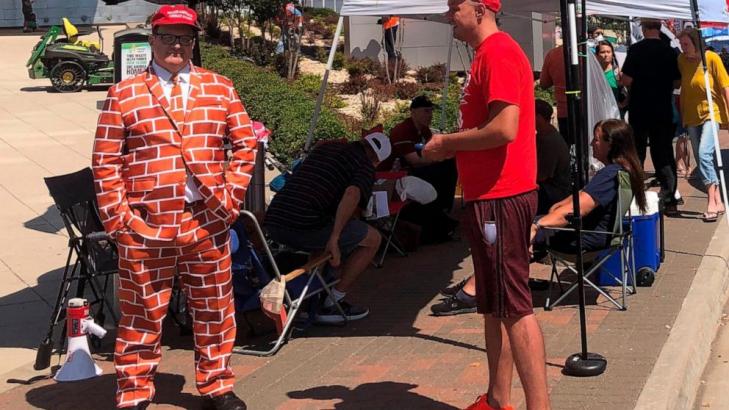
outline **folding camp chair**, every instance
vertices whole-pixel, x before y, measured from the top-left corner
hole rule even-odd
[[[635,260],[633,252],[633,240],[631,223],[624,223],[624,216],[630,218],[630,207],[633,199],[633,195],[630,183],[630,175],[625,171],[619,171],[617,176],[618,182],[618,194],[614,227],[611,232],[582,230],[583,233],[591,233],[610,236],[611,238],[609,245],[603,249],[583,253],[583,264],[590,264],[589,268],[584,274],[584,280],[586,284],[592,287],[620,310],[628,310],[625,299],[627,293],[636,294]],[[561,302],[578,287],[577,281],[573,282],[568,289],[564,292],[562,277],[563,273],[557,268],[561,264],[574,274],[578,274],[576,267],[576,254],[561,252],[551,248],[547,239],[548,253],[552,262],[552,268],[548,295],[545,305],[545,310],[550,310]],[[619,302],[590,279],[617,252],[620,256],[620,278],[611,272],[605,271],[622,286],[622,301]],[[558,299],[550,303],[555,278],[560,289],[561,295]],[[573,231],[572,229],[554,228],[543,228],[548,230]],[[630,274],[630,290],[628,287]]]
[[[284,313],[280,324],[281,330],[269,349],[262,350],[238,346],[234,347],[233,352],[241,354],[259,356],[271,356],[277,353],[284,344],[290,339],[294,323],[297,319],[303,303],[323,293],[331,297],[331,288],[337,283],[339,279],[327,279],[324,274],[331,255],[327,254],[314,258],[299,268],[292,271],[285,275],[281,274],[268,242],[254,214],[248,211],[241,211],[241,217],[250,220],[251,225],[254,229],[254,233],[259,236],[268,264],[273,274],[271,279],[279,281],[283,280],[286,285],[284,292]],[[346,324],[347,320],[346,315],[339,303],[335,301],[335,306],[342,316],[342,325]],[[254,267],[257,262],[260,267],[261,258],[256,255],[253,261]],[[251,307],[251,301],[244,301],[240,304]],[[260,292],[260,288],[252,296],[258,299]],[[254,251],[252,247],[248,247],[249,251]],[[242,242],[241,249],[245,246]],[[258,277],[263,277],[259,272]]]
[[[111,302],[107,299],[108,291],[113,289],[113,276],[117,271],[118,259],[116,246],[106,234],[97,211],[93,177],[91,169],[86,168],[80,171],[66,175],[44,178],[45,182],[57,207],[69,238],[68,243],[69,249],[56,300],[50,320],[49,329],[45,338],[39,346],[34,367],[37,371],[48,367],[54,344],[53,335],[56,325],[64,318],[66,301],[73,282],[78,282],[75,296],[85,298],[87,285],[91,291],[93,298],[90,302],[90,308],[97,306],[94,313],[95,321],[103,327],[105,319],[105,310],[113,318],[114,324],[119,320]],[[61,347],[65,339],[65,325],[60,339]]]
[[[371,221],[373,224],[383,236],[384,240],[384,244],[380,256],[372,263],[378,268],[382,268],[384,264],[384,260],[388,251],[391,247],[401,256],[408,256],[402,245],[395,239],[395,234],[402,209],[406,206],[408,202],[397,199],[388,199],[388,216],[383,218],[376,219]],[[396,181],[406,176],[408,173],[401,171],[393,172],[376,172],[376,180],[392,180]]]

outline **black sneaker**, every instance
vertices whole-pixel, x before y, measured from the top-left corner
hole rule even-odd
[[[441,290],[440,294],[446,297],[454,296],[455,295],[464,287],[467,282],[472,276],[468,276],[456,284]]]
[[[432,305],[431,309],[433,316],[447,316],[470,313],[475,313],[477,309],[475,301],[471,304],[460,300],[456,295],[453,295],[439,303]]]
[[[246,404],[232,392],[228,392],[222,395],[211,397],[204,397],[203,402],[203,410],[246,410],[247,408]]]
[[[316,322],[325,324],[342,323],[344,319],[342,315],[335,305],[327,307],[322,306],[316,316]],[[343,300],[339,300],[339,304],[344,312],[347,321],[352,321],[362,319],[368,316],[369,312],[367,308],[354,306]]]

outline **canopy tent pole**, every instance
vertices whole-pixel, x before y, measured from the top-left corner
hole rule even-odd
[[[583,136],[583,141],[582,150],[580,154],[583,162],[583,170],[585,170],[581,180],[581,187],[585,185],[590,179],[589,171],[590,169],[589,143],[592,125],[588,121],[589,99],[592,97],[589,95],[588,76],[589,65],[587,59],[591,50],[590,50],[587,39],[588,31],[587,4],[585,0],[581,0],[580,5],[581,21],[579,38],[582,39],[582,51],[584,58],[583,69],[581,73],[581,87],[585,92],[582,102],[581,111],[583,115],[582,128]]]
[[[320,87],[314,111],[311,120],[307,135],[307,139],[304,148],[304,155],[308,154],[312,144],[314,132],[319,118],[327,86],[329,75],[332,69],[333,63],[343,26],[344,17],[340,15],[336,28],[329,55],[327,64]]]
[[[569,219],[576,236],[576,264],[578,287],[581,346],[581,352],[573,354],[566,359],[564,370],[564,374],[583,377],[601,375],[607,367],[607,360],[601,355],[588,352],[587,341],[584,284],[584,264],[582,240],[582,220],[580,206],[580,196],[581,184],[585,172],[584,165],[583,134],[584,128],[580,119],[585,120],[585,115],[579,115],[582,95],[580,90],[578,45],[577,36],[576,0],[560,0],[562,33],[563,33],[564,55],[566,71],[566,92],[568,99],[568,134],[575,143],[575,151],[577,156],[573,169],[572,193],[573,215]]]
[[[452,25],[449,25],[450,37],[449,35],[448,55],[446,63],[444,85],[441,101],[441,111],[440,132],[446,132],[446,108],[449,95],[449,85],[450,79],[451,63],[453,44],[453,29]]]
[[[710,123],[711,123],[715,154],[720,180],[720,186],[723,202],[727,207],[727,195],[725,171],[723,165],[720,142],[719,140],[717,123],[714,119],[715,115],[712,92],[711,92],[708,69],[703,41],[703,35],[700,28],[700,22],[699,9],[697,0],[690,0],[693,22],[701,37],[701,41],[699,41],[699,52],[701,56],[701,62],[704,73],[704,81],[709,109]],[[729,218],[724,218],[728,225],[729,223]]]

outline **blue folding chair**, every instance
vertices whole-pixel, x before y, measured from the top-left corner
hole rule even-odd
[[[271,342],[272,346],[268,349],[257,349],[240,346],[233,347],[234,353],[258,356],[270,356],[276,354],[285,343],[290,339],[294,322],[300,319],[300,312],[304,302],[322,294],[331,295],[331,289],[339,280],[329,278],[327,266],[331,255],[327,254],[312,259],[300,267],[282,276],[269,244],[254,214],[247,211],[241,211],[241,218],[231,227],[239,241],[238,249],[232,254],[233,266],[233,278],[236,312],[242,313],[260,309],[260,292],[273,279],[284,280],[286,284],[284,295],[284,307],[286,314],[286,319],[277,338]],[[265,259],[260,256],[249,239],[242,218],[250,221],[261,241],[265,255]],[[312,323],[319,303],[311,303],[307,322]],[[346,314],[338,303],[334,303],[342,316],[342,324],[346,324]]]

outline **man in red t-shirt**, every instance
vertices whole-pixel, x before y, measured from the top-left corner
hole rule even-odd
[[[418,144],[424,144],[428,141],[432,135],[430,127],[432,122],[434,105],[426,96],[417,96],[411,101],[410,110],[410,116],[392,128],[389,134],[390,140],[392,144],[392,155],[378,166],[378,171],[391,171],[395,159],[399,159],[403,168],[413,168],[420,167],[432,164],[434,162],[423,158],[416,146]]]
[[[418,177],[431,184],[437,193],[437,199],[427,204],[409,203],[403,210],[400,218],[420,226],[422,230],[420,239],[424,243],[434,243],[450,241],[458,222],[446,215],[451,211],[453,206],[457,176],[455,161],[451,159],[443,161],[432,161],[422,156],[421,147],[430,140],[432,133],[430,128],[433,116],[434,104],[425,96],[421,95],[414,98],[411,102],[410,109],[411,115],[393,128],[390,132],[390,140],[392,144],[392,155],[377,168],[381,171],[389,171],[393,169],[394,160],[399,160],[401,166],[412,176]]]
[[[495,19],[501,5],[499,0],[448,0],[448,18],[453,27],[455,37],[469,44],[475,51],[469,79],[464,87],[460,110],[460,131],[449,135],[435,134],[424,149],[424,155],[436,161],[455,155],[465,198],[468,204],[463,226],[470,243],[476,280],[477,310],[485,316],[486,347],[489,365],[489,385],[487,393],[480,397],[468,410],[509,408],[512,372],[515,363],[523,385],[528,409],[549,409],[543,336],[533,311],[529,285],[529,235],[537,204],[537,172],[533,76],[529,61],[517,43],[507,34],[499,31]]]

